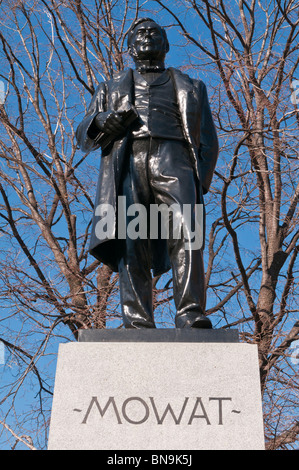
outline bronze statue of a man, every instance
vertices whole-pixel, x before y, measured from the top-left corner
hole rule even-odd
[[[209,105],[205,84],[200,80],[195,80],[173,68],[165,69],[164,60],[169,47],[165,30],[150,18],[140,18],[132,26],[128,35],[128,48],[137,68],[118,72],[113,79],[99,85],[93,97],[87,113],[77,130],[77,139],[82,151],[87,152],[102,147],[102,156],[89,253],[119,273],[119,280],[123,319],[125,328],[155,328],[152,303],[152,269],[154,277],[172,268],[173,280],[173,292],[176,311],[175,323],[177,328],[211,328],[212,324],[205,314],[205,282],[202,244],[196,248],[192,244],[193,230],[196,225],[196,208],[203,204],[203,196],[209,189],[218,155],[218,140]],[[181,208],[181,229],[174,235],[174,218],[170,210],[170,229],[167,237],[161,237],[161,220],[159,228],[159,237],[153,237],[147,227],[146,237],[124,235],[121,223],[124,213],[126,227],[132,220],[133,213],[128,208],[141,206],[147,209],[153,205]],[[106,232],[101,229],[109,207],[115,210],[112,224]],[[148,212],[139,225],[146,228],[150,218]],[[189,208],[190,219],[187,223],[183,216],[185,207]],[[204,216],[201,229],[204,233]]]

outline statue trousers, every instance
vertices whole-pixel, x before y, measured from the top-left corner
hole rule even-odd
[[[123,320],[125,328],[155,328],[152,300],[152,278],[151,271],[152,261],[150,224],[149,207],[153,204],[179,207],[182,215],[185,206],[190,216],[188,223],[194,228],[194,210],[198,200],[196,189],[194,170],[191,161],[189,150],[186,143],[182,141],[150,138],[132,140],[128,150],[126,163],[119,190],[119,195],[125,196],[127,210],[133,204],[142,204],[147,210],[147,218],[144,222],[147,232],[147,236],[134,238],[128,233],[126,238],[123,242],[122,254],[119,263],[119,278]],[[183,217],[180,232],[175,228],[172,211],[169,211],[170,221],[168,233],[164,234],[166,240],[169,258],[171,263],[173,279],[173,293],[176,310],[175,324],[177,328],[182,328],[186,322],[205,312],[205,282],[202,247],[195,249],[190,239],[192,230],[184,228],[185,221]],[[127,215],[127,228],[136,215]]]

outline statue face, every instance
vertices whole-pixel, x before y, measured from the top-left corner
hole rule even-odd
[[[164,57],[168,49],[165,38],[161,29],[156,23],[150,21],[146,21],[136,26],[132,36],[130,48],[130,52],[133,58],[140,60],[144,59],[148,60],[153,59],[160,59]]]

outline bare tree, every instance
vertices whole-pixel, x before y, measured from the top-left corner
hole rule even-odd
[[[298,169],[298,144],[299,100],[295,99],[292,85],[298,74],[299,27],[298,10],[299,4],[295,1],[238,1],[233,4],[221,1],[189,0],[174,3],[156,0],[157,4],[168,13],[168,21],[177,27],[190,48],[191,65],[207,78],[212,71],[210,85],[214,88],[213,107],[222,145],[221,152],[222,168],[219,167],[208,207],[213,218],[208,245],[209,256],[207,269],[208,293],[214,293],[216,301],[210,307],[208,313],[219,313],[219,326],[228,327],[238,325],[244,340],[258,345],[262,388],[264,404],[267,444],[269,449],[283,448],[297,441],[298,429],[296,398],[298,383],[291,348],[299,338],[298,305],[294,294],[298,283],[296,261],[298,253],[298,214],[297,207],[299,191],[298,178],[294,177]],[[190,29],[191,20],[200,27]],[[217,203],[221,208],[221,212],[217,210]],[[250,246],[251,238],[255,242]]]
[[[32,380],[40,398],[35,411],[27,416],[31,421],[43,416],[38,426],[37,447],[44,447],[43,429],[47,427],[48,414],[44,412],[47,396],[51,397],[51,386],[47,385],[48,375],[42,370],[43,357],[50,353],[54,338],[76,338],[79,328],[105,328],[107,320],[119,319],[117,276],[107,267],[88,257],[88,241],[99,162],[99,154],[89,158],[77,151],[75,130],[99,81],[124,67],[125,56],[124,45],[126,30],[138,13],[138,2],[104,0],[88,2],[74,1],[37,0],[6,2],[1,3],[1,67],[0,78],[5,87],[0,106],[1,127],[0,150],[1,154],[0,181],[1,282],[0,289],[2,303],[0,340],[12,354],[11,360],[19,370],[17,378],[2,384],[1,400],[3,413],[1,420],[6,430],[25,445],[32,449],[33,443],[22,435],[28,436],[31,431],[25,430],[27,418],[13,420],[15,404],[25,382]],[[31,342],[33,331],[37,334]]]

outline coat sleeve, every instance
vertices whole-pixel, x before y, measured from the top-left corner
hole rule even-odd
[[[82,151],[86,153],[99,148],[99,145],[96,145],[94,141],[99,132],[99,131],[94,123],[94,119],[98,113],[104,113],[106,110],[106,87],[105,83],[101,83],[96,90],[93,96],[87,112],[82,121],[79,125],[76,131],[76,138],[79,146]]]
[[[199,163],[203,193],[205,194],[208,192],[212,179],[218,156],[219,151],[218,138],[209,103],[207,91],[205,84],[201,80],[200,85],[200,103],[201,111],[200,113],[201,117],[200,122],[200,142],[198,156],[199,154]]]

